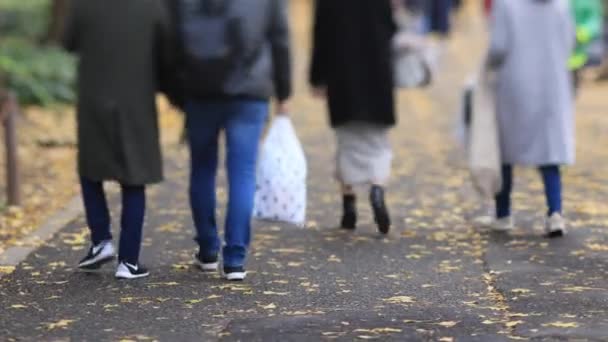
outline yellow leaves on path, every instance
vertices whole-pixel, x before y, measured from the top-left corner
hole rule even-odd
[[[63,238],[62,242],[68,245],[73,246],[77,246],[84,245],[88,243],[88,230],[85,226],[79,233],[62,233],[61,235]]]
[[[331,255],[327,260],[329,262],[333,262],[340,263],[343,261],[335,255]]]
[[[157,232],[170,233],[177,233],[181,232],[183,227],[182,226],[179,222],[171,222],[161,226],[156,229]]]
[[[74,320],[63,319],[56,322],[46,324],[46,328],[49,330],[62,329],[68,328],[67,327],[76,321]]]
[[[264,291],[263,294],[266,295],[284,296],[286,296],[290,294],[289,292],[282,292],[268,291]]]
[[[517,294],[528,294],[532,292],[531,290],[522,288],[519,288],[511,290],[512,293]]]
[[[459,322],[451,321],[444,321],[446,322],[441,322],[436,324],[446,328],[451,328],[459,324]]]
[[[402,329],[386,327],[384,328],[364,329],[357,329],[352,332],[359,333],[365,333],[380,334],[384,334],[401,333]]]
[[[0,274],[10,274],[15,271],[15,266],[0,266]]]
[[[304,254],[306,253],[305,250],[296,248],[280,248],[276,249],[272,249],[271,252],[277,254]]]
[[[270,303],[270,304],[262,306],[261,305],[262,309],[269,310],[273,310],[277,308],[276,304],[272,303]]]
[[[600,252],[608,252],[608,245],[604,244],[595,243],[591,243],[586,245],[587,248],[593,251]]]
[[[558,322],[546,323],[548,324],[543,324],[543,327],[566,328],[578,328],[579,326],[579,324],[575,322],[568,322],[556,321]]]
[[[409,296],[394,296],[396,297],[386,298],[388,299],[383,299],[383,302],[390,304],[410,304],[415,303],[415,299]]]
[[[10,306],[11,309],[23,309],[28,307],[25,305],[19,304],[15,304]]]

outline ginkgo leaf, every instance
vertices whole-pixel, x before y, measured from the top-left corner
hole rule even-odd
[[[389,298],[382,300],[385,302],[391,304],[406,304],[415,303],[415,301],[412,297],[406,296],[397,296]]]
[[[558,322],[546,323],[548,324],[543,324],[543,327],[547,327],[564,328],[575,328],[579,327],[579,324],[575,322],[566,322],[556,321]]]
[[[447,328],[451,328],[457,325],[460,322],[450,321],[444,321],[446,322],[441,322],[436,324]]]
[[[66,328],[70,325],[75,322],[75,320],[63,319],[56,322],[50,323],[49,322],[46,326],[48,330],[52,330],[62,328]]]

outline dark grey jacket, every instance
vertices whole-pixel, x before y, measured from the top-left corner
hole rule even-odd
[[[232,15],[241,18],[246,40],[250,44],[250,48],[254,53],[252,57],[239,68],[234,70],[226,83],[222,87],[224,93],[218,95],[223,98],[242,97],[262,99],[266,100],[275,95],[280,100],[284,100],[291,96],[292,84],[289,23],[288,22],[288,0],[232,0]],[[185,99],[194,97],[194,95],[185,93],[182,91],[173,102],[181,103]],[[176,5],[178,1],[166,0],[174,13],[180,13]],[[178,70],[183,63],[178,60],[175,65]],[[179,36],[179,24],[175,23],[176,32]],[[188,70],[179,70],[175,73],[188,73]],[[174,20],[179,20],[179,14],[174,15]],[[176,39],[178,43],[182,39]],[[211,97],[217,97],[216,93]]]
[[[169,16],[161,0],[73,0],[64,38],[65,47],[79,56],[78,78],[78,138],[79,152],[78,163],[80,176],[94,181],[113,180],[129,185],[142,185],[161,181],[163,177],[156,102],[156,93],[160,86],[159,79],[161,68],[172,59],[172,37]]]

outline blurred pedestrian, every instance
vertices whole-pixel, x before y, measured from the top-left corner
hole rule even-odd
[[[449,35],[451,30],[451,15],[453,7],[452,0],[428,0],[427,7],[427,19],[428,29],[430,33],[438,34],[440,36],[444,37]]]
[[[95,271],[115,257],[112,242],[111,219],[103,187],[105,181],[116,181],[122,185],[122,207],[121,232],[116,277],[130,279],[144,277],[150,273],[139,263],[139,257],[146,204],[145,185],[162,181],[162,163],[155,96],[159,86],[160,70],[170,60],[171,33],[168,12],[160,0],[146,1],[73,1],[64,38],[65,47],[79,56],[77,121],[78,125],[78,167],[87,221],[91,232],[92,246],[78,267],[85,271]]]
[[[329,1],[317,0],[315,9],[314,42],[310,79],[315,96],[327,97],[331,125],[334,129],[337,142],[337,176],[342,188],[344,210],[341,225],[345,229],[355,229],[357,219],[356,200],[354,185],[371,184],[370,199],[376,222],[381,233],[388,234],[391,224],[388,210],[385,203],[385,187],[389,179],[393,154],[389,142],[389,129],[396,124],[393,83],[391,41],[396,29],[393,19],[390,0],[339,0]]]
[[[566,224],[562,214],[562,192],[560,166],[574,163],[575,156],[573,97],[570,74],[566,66],[574,45],[574,27],[567,0],[495,0],[492,21],[491,44],[489,50],[489,65],[497,71],[497,88],[496,99],[502,162],[503,189],[496,197],[497,220],[492,227],[499,230],[510,230],[513,226],[511,215],[511,198],[513,165],[538,167],[543,178],[548,207],[546,226],[546,235],[553,237],[565,234]]]
[[[573,72],[574,84],[575,88],[579,87],[581,75],[581,71],[591,62],[599,63],[601,58],[602,43],[601,39],[603,32],[603,6],[601,0],[570,0],[572,13],[575,19],[576,29],[576,48],[569,61],[569,66]],[[600,52],[593,53],[594,48]]]
[[[190,195],[192,213],[197,232],[196,240],[200,248],[195,258],[203,271],[218,271],[218,256],[222,247],[216,221],[216,176],[218,164],[218,148],[220,132],[224,132],[226,140],[229,197],[225,230],[225,243],[223,249],[223,269],[226,279],[236,281],[244,280],[246,276],[245,265],[247,252],[251,238],[251,222],[256,186],[256,166],[259,142],[269,111],[269,99],[274,95],[278,101],[277,113],[288,113],[287,101],[291,94],[291,77],[290,46],[287,0],[239,0],[225,1],[207,0],[195,1],[179,0],[171,1],[179,30],[183,70],[183,95],[189,146],[191,151],[191,172]]]

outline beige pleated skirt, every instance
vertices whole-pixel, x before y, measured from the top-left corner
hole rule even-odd
[[[339,181],[346,185],[378,184],[382,185],[387,183],[391,174],[391,167],[393,155],[389,139],[389,127],[364,123],[349,123],[335,129],[337,150],[336,157],[336,175]]]

